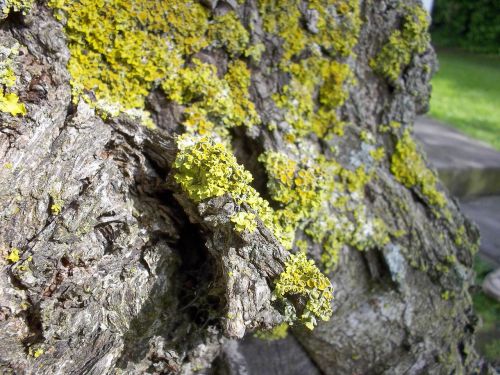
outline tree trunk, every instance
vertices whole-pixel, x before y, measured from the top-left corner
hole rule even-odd
[[[7,374],[140,374],[144,373],[315,374],[477,374],[491,371],[474,350],[475,319],[468,290],[473,278],[471,266],[479,235],[436,179],[409,135],[416,114],[426,112],[435,58],[426,33],[427,20],[417,1],[378,0],[262,1],[67,1],[0,1],[0,139],[0,327],[0,372]],[[270,342],[253,338],[253,331],[269,339],[288,324],[288,339]],[[333,301],[329,312],[329,282],[321,275],[327,275],[333,286]],[[302,251],[319,267],[303,262]],[[299,275],[290,273],[296,263]]]

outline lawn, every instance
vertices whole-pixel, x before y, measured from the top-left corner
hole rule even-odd
[[[500,56],[486,56],[457,51],[438,49],[439,71],[432,80],[433,89],[430,106],[430,116],[442,121],[458,129],[472,137],[483,141],[500,150]],[[480,317],[482,324],[477,333],[477,347],[484,356],[495,365],[500,365],[500,303],[490,298],[483,293],[480,287],[485,277],[494,267],[477,256],[474,267],[477,277],[473,295],[473,300],[476,313]]]
[[[477,346],[480,352],[490,361],[496,366],[500,366],[500,303],[488,297],[478,288],[473,295],[474,308],[482,323],[477,332]],[[476,282],[479,287],[486,275],[493,270],[494,266],[484,261],[477,256],[475,260],[474,269],[477,277]]]
[[[440,66],[439,71],[432,80],[433,89],[430,110],[430,116],[449,124],[455,127],[470,136],[488,143],[500,151],[500,56],[488,56],[471,54],[464,52],[442,50],[437,52]]]

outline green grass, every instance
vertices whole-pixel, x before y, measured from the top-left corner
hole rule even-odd
[[[456,51],[438,51],[438,57],[441,68],[432,81],[433,89],[430,110],[430,116],[453,126],[474,138],[487,142],[500,151],[500,56],[491,56],[477,55]]]
[[[473,294],[473,301],[475,310],[477,314],[481,319],[482,325],[477,332],[477,347],[480,353],[482,353],[486,359],[496,364],[500,364],[500,303],[486,296],[480,289]],[[487,274],[493,270],[493,266],[476,256],[474,267],[476,274],[476,280],[477,286],[481,284]]]

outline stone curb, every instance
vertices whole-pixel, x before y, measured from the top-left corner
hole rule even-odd
[[[416,119],[414,131],[416,138],[421,142],[429,160],[437,171],[441,180],[448,189],[452,195],[462,199],[479,196],[494,195],[500,195],[500,152],[479,141],[475,140],[444,124],[427,117],[420,117]]]

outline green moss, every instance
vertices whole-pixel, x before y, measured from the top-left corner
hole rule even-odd
[[[420,5],[414,6],[404,6],[405,13],[402,30],[396,30],[390,35],[389,39],[374,59],[371,60],[370,65],[372,69],[386,78],[393,84],[397,81],[403,70],[409,65],[414,54],[423,54],[429,46],[430,38],[427,31],[429,26],[428,14]]]
[[[254,334],[254,336],[262,340],[269,341],[273,341],[283,339],[287,337],[288,333],[289,325],[285,322],[269,330],[263,331],[259,331]]]
[[[304,309],[300,314],[299,320],[309,329],[313,329],[317,322],[317,318],[326,321],[332,316],[331,302],[333,295],[333,290],[329,279],[323,275],[315,265],[313,260],[307,259],[305,254],[301,252],[300,253],[291,255],[285,266],[285,271],[281,273],[276,283],[275,293],[278,297],[283,298],[289,297],[294,298],[301,298],[306,301]]]
[[[443,208],[446,204],[445,195],[436,189],[437,179],[434,173],[428,169],[421,155],[418,151],[415,143],[411,137],[409,130],[405,130],[401,138],[396,145],[395,150],[391,159],[391,171],[395,178],[404,185],[409,188],[416,188],[420,190],[423,195],[427,198],[430,204]]]
[[[19,102],[19,98],[17,94],[12,92],[9,92],[11,88],[15,86],[16,82],[16,77],[14,67],[14,59],[19,53],[19,45],[15,43],[12,47],[0,46],[0,112],[8,113],[13,116],[20,115],[25,115],[27,112],[24,104]]]

